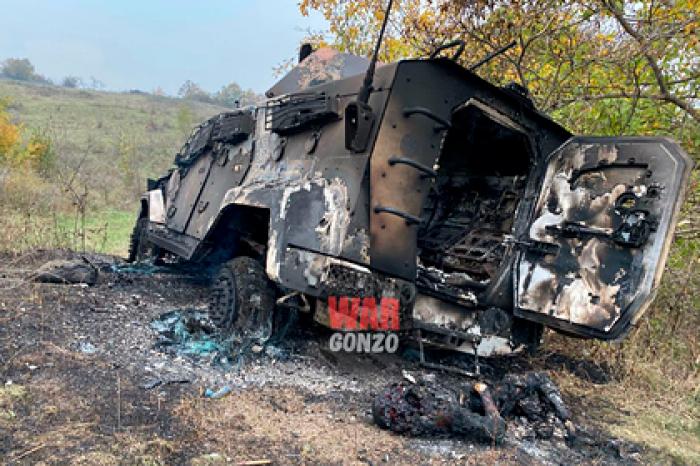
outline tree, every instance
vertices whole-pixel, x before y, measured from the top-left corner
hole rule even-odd
[[[487,54],[514,40],[517,46],[478,69],[480,75],[498,85],[514,81],[527,87],[538,106],[574,131],[612,135],[628,133],[653,134],[673,134],[691,150],[700,147],[700,118],[698,102],[700,90],[700,3],[695,0],[677,0],[670,2],[647,0],[628,2],[615,0],[396,0],[380,59],[387,61],[410,56],[424,57],[437,46],[453,39],[463,39],[467,45],[460,61],[471,65]],[[302,0],[299,5],[303,15],[314,9],[322,12],[330,24],[330,32],[337,48],[354,53],[369,55],[384,14],[385,1],[355,0]]]
[[[262,97],[250,89],[244,91],[236,82],[231,82],[220,89],[213,97],[214,101],[219,104],[228,107],[233,108],[240,106],[256,105],[261,102]]]
[[[184,99],[193,100],[204,102],[212,103],[212,97],[197,84],[190,80],[186,80],[180,88],[178,92],[178,96]]]
[[[241,96],[243,95],[243,91],[237,83],[233,82],[224,86],[215,94],[214,99],[219,104],[232,108],[237,106],[240,102]]]
[[[88,88],[97,90],[102,89],[105,87],[105,83],[93,76],[90,76],[89,81],[87,85]]]
[[[1,74],[5,77],[11,79],[22,81],[29,81],[36,80],[37,76],[33,64],[26,58],[8,58],[2,63]]]

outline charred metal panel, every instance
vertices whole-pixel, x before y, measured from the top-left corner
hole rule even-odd
[[[350,261],[362,258],[362,252],[368,249],[367,218],[356,217],[356,202],[362,197],[361,191],[368,158],[368,153],[351,153],[343,145],[343,121],[319,121],[299,131],[278,134],[267,125],[264,113],[270,109],[260,108],[258,112],[253,158],[247,175],[240,186],[229,189],[214,212],[218,212],[233,204],[256,206],[268,209],[270,213],[270,226],[266,269],[269,277],[284,284],[295,281],[296,277],[293,262],[285,257],[290,247],[306,251],[321,253],[344,259],[346,249]],[[360,86],[362,76],[313,87],[307,91],[319,95],[335,96],[341,109],[352,100]],[[370,98],[371,106],[381,113],[385,105],[396,66],[385,66],[378,70],[375,83],[375,89]],[[360,216],[367,210],[361,206]]]
[[[267,122],[266,128],[280,135],[295,133],[314,126],[320,126],[329,121],[339,119],[340,115],[338,108],[338,98],[334,96],[329,96],[324,93],[301,93],[286,95],[267,102],[266,118]]]
[[[160,224],[150,222],[148,230],[148,239],[158,246],[188,260],[192,258],[196,250],[200,245],[200,241],[196,238],[191,237],[185,234],[179,233]]]
[[[471,330],[477,324],[478,311],[466,308],[457,304],[446,302],[434,297],[429,296],[419,293],[416,300],[413,310],[413,318],[415,322],[423,328],[432,328],[438,331],[462,333],[464,337],[471,341],[479,336]]]
[[[166,211],[167,223],[168,228],[172,229],[178,232],[184,233],[186,229],[193,211],[199,200],[201,192],[208,175],[214,156],[210,151],[196,158],[189,166],[180,168],[173,173],[169,181],[167,195]]]
[[[236,145],[220,145],[213,155],[214,161],[199,201],[192,215],[187,231],[190,236],[203,239],[212,226],[214,221],[220,213],[218,209],[225,195],[230,189],[240,185],[249,170],[254,146],[251,139]]]
[[[493,309],[481,310],[471,309],[430,296],[418,293],[412,313],[413,327],[421,330],[420,337],[426,345],[487,357],[509,355],[524,350],[524,345],[511,341],[510,334],[512,319],[511,314],[499,309]]]
[[[409,218],[419,218],[432,180],[419,170],[408,164],[392,164],[389,160],[398,158],[407,159],[426,167],[432,168],[438,157],[443,128],[436,131],[436,122],[421,115],[405,115],[405,109],[420,107],[428,108],[442,118],[449,120],[451,107],[458,103],[460,95],[445,96],[444,76],[436,76],[425,73],[425,69],[430,67],[428,62],[400,63],[370,164],[370,255],[372,268],[410,280],[415,279],[417,250],[416,245],[417,231],[420,225]]]
[[[687,177],[692,164],[676,143],[661,138],[576,138],[572,139],[551,155],[529,230],[529,241],[553,245],[555,253],[547,254],[527,249],[517,263],[516,313],[526,318],[540,320],[550,326],[581,335],[615,339],[625,332],[650,301],[664,265]]]
[[[160,189],[155,189],[147,192],[147,196],[149,221],[156,223],[164,224],[166,220],[166,216],[165,212],[163,194]]]

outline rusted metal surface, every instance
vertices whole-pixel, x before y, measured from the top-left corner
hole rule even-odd
[[[265,93],[268,98],[301,91],[310,87],[359,75],[365,72],[369,63],[368,59],[345,53],[341,53],[331,48],[320,48],[307,57],[286,74],[282,79]]]

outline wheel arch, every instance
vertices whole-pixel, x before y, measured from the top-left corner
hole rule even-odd
[[[248,256],[259,260],[264,264],[268,245],[270,218],[270,210],[263,207],[240,204],[228,204],[218,214],[204,238],[202,243],[206,245],[203,255],[207,261],[221,263],[240,256]]]

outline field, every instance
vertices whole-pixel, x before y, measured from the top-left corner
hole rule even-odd
[[[87,249],[125,255],[138,197],[145,187],[146,178],[160,176],[170,167],[175,155],[194,126],[205,119],[227,109],[210,104],[136,92],[112,93],[0,80],[0,98],[9,101],[8,109],[13,119],[29,134],[39,133],[50,139],[53,164],[47,176],[15,175],[5,188],[5,199],[0,205],[3,214],[2,227],[4,240],[17,242],[13,248],[18,250],[41,246],[82,248],[84,238]]]
[[[194,124],[225,109],[206,104],[140,93],[108,93],[0,81],[0,97],[10,97],[10,115],[28,130],[47,135],[52,142],[53,166],[47,174],[0,172],[0,241],[6,265],[36,249],[88,250],[124,256],[134,218],[136,202],[147,177],[164,173]],[[579,419],[601,431],[640,446],[642,463],[700,464],[700,273],[700,177],[695,169],[667,267],[656,300],[630,337],[621,343],[604,343],[573,340],[548,332],[542,352],[526,364],[548,371],[561,387]],[[33,375],[25,368],[38,358],[43,362],[69,361],[79,373],[90,361],[70,346],[73,336],[53,333],[53,338],[42,336],[41,340],[59,346],[48,351],[37,346],[8,362],[9,354],[2,353],[0,376],[19,378],[45,403],[32,408],[23,393],[17,394],[17,419],[2,421],[14,423],[13,455],[33,455],[32,447],[46,460],[53,458],[49,428],[33,439],[29,416],[40,415],[49,419],[58,408],[59,428],[90,430],[95,450],[111,458],[116,454],[101,435],[102,417],[117,425],[111,410],[114,387],[110,385],[110,396],[100,395],[105,403],[90,421],[74,422],[83,408],[72,404],[64,411],[50,403],[51,392],[42,387],[31,388]],[[164,463],[210,453],[241,454],[225,442],[225,435],[206,423],[206,415],[221,415],[219,421],[235,427],[238,415],[262,421],[249,412],[238,412],[233,400],[244,399],[253,407],[259,400],[248,393],[219,402],[228,408],[215,413],[191,393],[179,393],[161,416],[176,419],[185,439],[206,442],[192,449],[165,439],[170,434],[160,416],[160,402],[151,396],[149,409],[158,409],[153,422],[163,424],[154,431],[116,430],[109,434],[119,438],[119,449],[133,448],[130,458],[146,455]],[[74,302],[74,298],[52,288],[22,289],[32,307],[23,313],[24,300],[10,294],[12,309],[0,307],[0,327],[15,318],[23,318],[23,339],[34,340],[32,319],[51,311],[42,301],[56,291],[63,302]],[[249,446],[270,448],[282,456],[274,441],[295,439],[288,431],[278,438],[280,428],[271,426],[256,430]],[[283,410],[264,393],[266,408],[281,419],[287,419],[277,411],[301,412],[299,394],[285,394]],[[67,390],[73,388],[59,371],[52,369],[46,372],[47,381]],[[304,453],[305,443],[314,444],[312,440],[298,441],[298,453],[311,461],[338,457]],[[490,458],[507,463],[516,462],[510,451]],[[82,446],[76,441],[65,448],[79,459]],[[81,310],[92,297],[82,296],[74,307]],[[74,317],[65,308],[55,323]],[[162,304],[154,301],[149,311],[166,311]],[[130,306],[130,292],[115,301]],[[113,384],[113,373],[106,370],[103,382]],[[202,429],[212,436],[209,444],[197,431]],[[480,451],[478,458],[485,461],[493,453]],[[323,404],[322,413],[340,408]],[[119,323],[126,325],[133,319],[126,314]],[[76,381],[78,389],[97,390],[93,385],[85,387]],[[176,307],[182,304],[169,298],[166,305]],[[138,392],[137,382],[130,380],[130,390]],[[15,396],[0,391],[0,399]],[[366,429],[353,420],[353,429]],[[46,326],[37,324],[42,332],[51,332]],[[11,341],[11,332],[1,337]],[[399,441],[383,436],[387,442]],[[309,436],[322,435],[314,430]],[[136,315],[140,310],[128,307]]]

